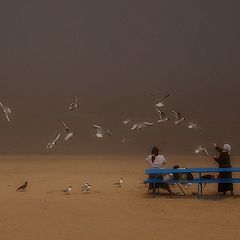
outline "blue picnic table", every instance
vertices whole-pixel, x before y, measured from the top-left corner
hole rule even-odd
[[[231,178],[218,178],[208,179],[202,178],[203,174],[210,173],[229,172],[236,173],[240,173],[240,168],[191,168],[183,169],[185,168],[173,169],[164,169],[153,168],[149,169],[146,169],[145,173],[149,176],[145,179],[144,183],[148,183],[153,185],[151,186],[155,187],[157,183],[176,184],[181,188],[178,184],[198,184],[198,195],[202,195],[203,193],[203,184],[212,183],[240,183],[240,178],[235,177]],[[192,179],[183,179],[185,180],[173,178],[169,180],[163,180],[165,179],[159,176],[161,176],[169,174],[188,174],[186,173],[190,173],[197,176]],[[182,189],[181,189],[184,194],[185,194]],[[155,193],[155,189],[153,189],[154,191]]]

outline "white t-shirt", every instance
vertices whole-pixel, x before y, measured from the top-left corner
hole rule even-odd
[[[155,159],[152,163],[152,156],[154,155],[149,155],[146,159],[147,162],[150,168],[162,168],[165,163],[166,163],[166,160],[164,156],[165,155],[161,155],[155,156]]]

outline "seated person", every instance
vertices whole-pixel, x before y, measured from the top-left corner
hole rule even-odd
[[[159,150],[157,147],[153,147],[153,148],[150,155],[146,158],[147,163],[150,168],[163,168],[163,164],[164,166],[166,164],[166,160],[164,156],[165,155],[159,155]],[[168,191],[171,195],[172,193],[172,192],[169,186],[169,184],[163,183],[157,183],[155,184],[149,184],[149,190],[152,189],[153,189],[154,192],[156,188],[161,188]],[[163,175],[158,175],[157,177],[162,180],[163,179]],[[151,176],[150,178],[155,178],[155,176]]]

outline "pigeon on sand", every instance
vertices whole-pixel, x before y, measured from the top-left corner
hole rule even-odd
[[[28,187],[28,182],[26,182],[15,191],[17,191],[21,190],[22,191],[26,191],[27,185]]]

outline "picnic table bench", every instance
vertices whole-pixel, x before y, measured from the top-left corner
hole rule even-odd
[[[159,183],[173,184],[177,184],[180,188],[179,184],[198,184],[198,190],[197,194],[202,196],[203,192],[203,184],[216,183],[240,183],[240,178],[235,177],[231,178],[220,178],[206,179],[202,178],[203,174],[215,173],[224,172],[240,173],[240,168],[189,168],[185,169],[181,168],[177,169],[170,168],[172,169],[163,169],[153,168],[151,169],[146,169],[145,173],[148,175],[148,179],[144,179],[144,183],[148,183],[152,185],[153,187],[153,192],[156,193],[155,188],[155,186]],[[184,179],[184,180],[173,178],[169,180],[164,180],[161,176],[169,174],[188,174],[186,173],[190,173],[195,177],[192,179]],[[193,175],[196,175],[197,173],[197,178]],[[185,194],[182,189],[181,189],[184,194]]]

